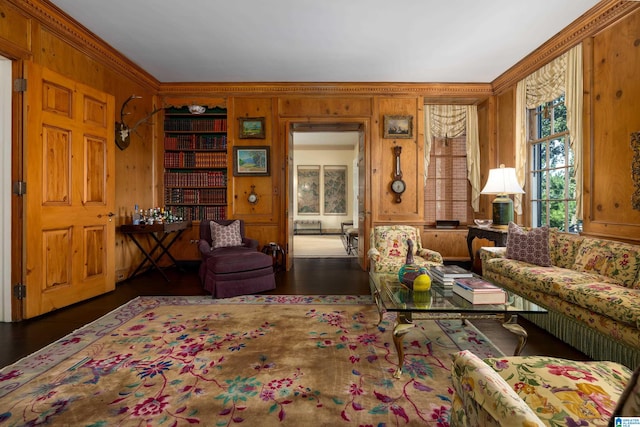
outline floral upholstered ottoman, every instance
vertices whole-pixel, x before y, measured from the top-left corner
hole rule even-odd
[[[614,416],[640,416],[640,386],[638,382],[638,370],[634,373],[626,367],[617,363],[605,361],[583,362],[543,356],[505,357],[482,360],[469,351],[463,351],[453,355],[452,379],[454,390],[454,397],[450,420],[451,426],[601,426],[613,425]]]

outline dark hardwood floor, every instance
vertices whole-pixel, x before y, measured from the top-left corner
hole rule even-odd
[[[171,281],[166,283],[157,271],[151,271],[118,284],[115,291],[37,318],[13,323],[0,323],[0,342],[6,343],[0,347],[0,367],[4,367],[30,354],[109,312],[137,296],[174,295],[206,295],[201,286],[197,274],[197,265],[183,266],[182,271],[173,268],[165,270]],[[303,259],[296,258],[292,269],[288,272],[276,272],[277,288],[268,294],[318,295],[360,295],[369,294],[368,273],[361,270],[354,258]],[[589,360],[586,356],[523,319],[519,322],[526,328],[529,334],[529,340],[522,354],[527,355],[541,354],[572,359]],[[485,320],[472,322],[506,354],[511,354],[518,340],[495,320]]]

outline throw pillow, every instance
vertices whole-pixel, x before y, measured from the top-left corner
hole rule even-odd
[[[547,226],[527,230],[510,221],[508,228],[506,256],[508,258],[546,267],[551,266],[549,250],[549,230]]]
[[[212,241],[212,249],[223,247],[242,246],[242,237],[240,231],[240,221],[236,220],[226,226],[222,225],[214,221],[210,221]]]
[[[603,239],[585,238],[578,250],[573,268],[578,271],[594,273],[611,278],[627,287],[639,289],[640,283],[635,281],[640,267],[640,251],[637,245],[611,241]]]
[[[616,417],[640,417],[640,366],[635,371],[620,398],[609,422],[609,426],[614,426],[619,424],[614,424]]]

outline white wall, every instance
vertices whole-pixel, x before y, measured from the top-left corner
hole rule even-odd
[[[354,202],[353,169],[354,151],[352,147],[337,147],[310,148],[300,148],[296,147],[294,150],[294,186],[293,190],[294,198],[294,220],[321,220],[323,231],[339,232],[341,227],[341,222],[351,221],[353,217]],[[320,199],[320,215],[298,215],[297,202],[297,165],[313,165],[320,166],[320,188],[323,189],[323,179],[322,166],[347,166],[347,211],[346,215],[323,215],[324,197],[321,190]]]
[[[12,126],[11,121],[12,65],[10,60],[0,57],[0,173],[0,321],[7,322],[11,321],[11,296],[12,292],[11,279],[11,158],[11,132]]]

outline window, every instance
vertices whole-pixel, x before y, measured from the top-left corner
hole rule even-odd
[[[444,138],[434,137],[432,146],[426,184],[424,192],[425,198],[425,219],[427,223],[435,224],[436,220],[459,220],[462,225],[467,224],[473,216],[470,199],[471,195],[471,188],[467,178],[466,137],[464,135],[454,138]]]
[[[569,133],[566,121],[566,109],[563,95],[554,100],[541,105],[535,109],[528,110],[528,117],[529,175],[529,185],[528,192],[530,196],[532,226],[537,227],[547,225],[563,231],[576,232],[581,231],[581,226],[576,217],[576,188],[573,153],[569,145]]]

